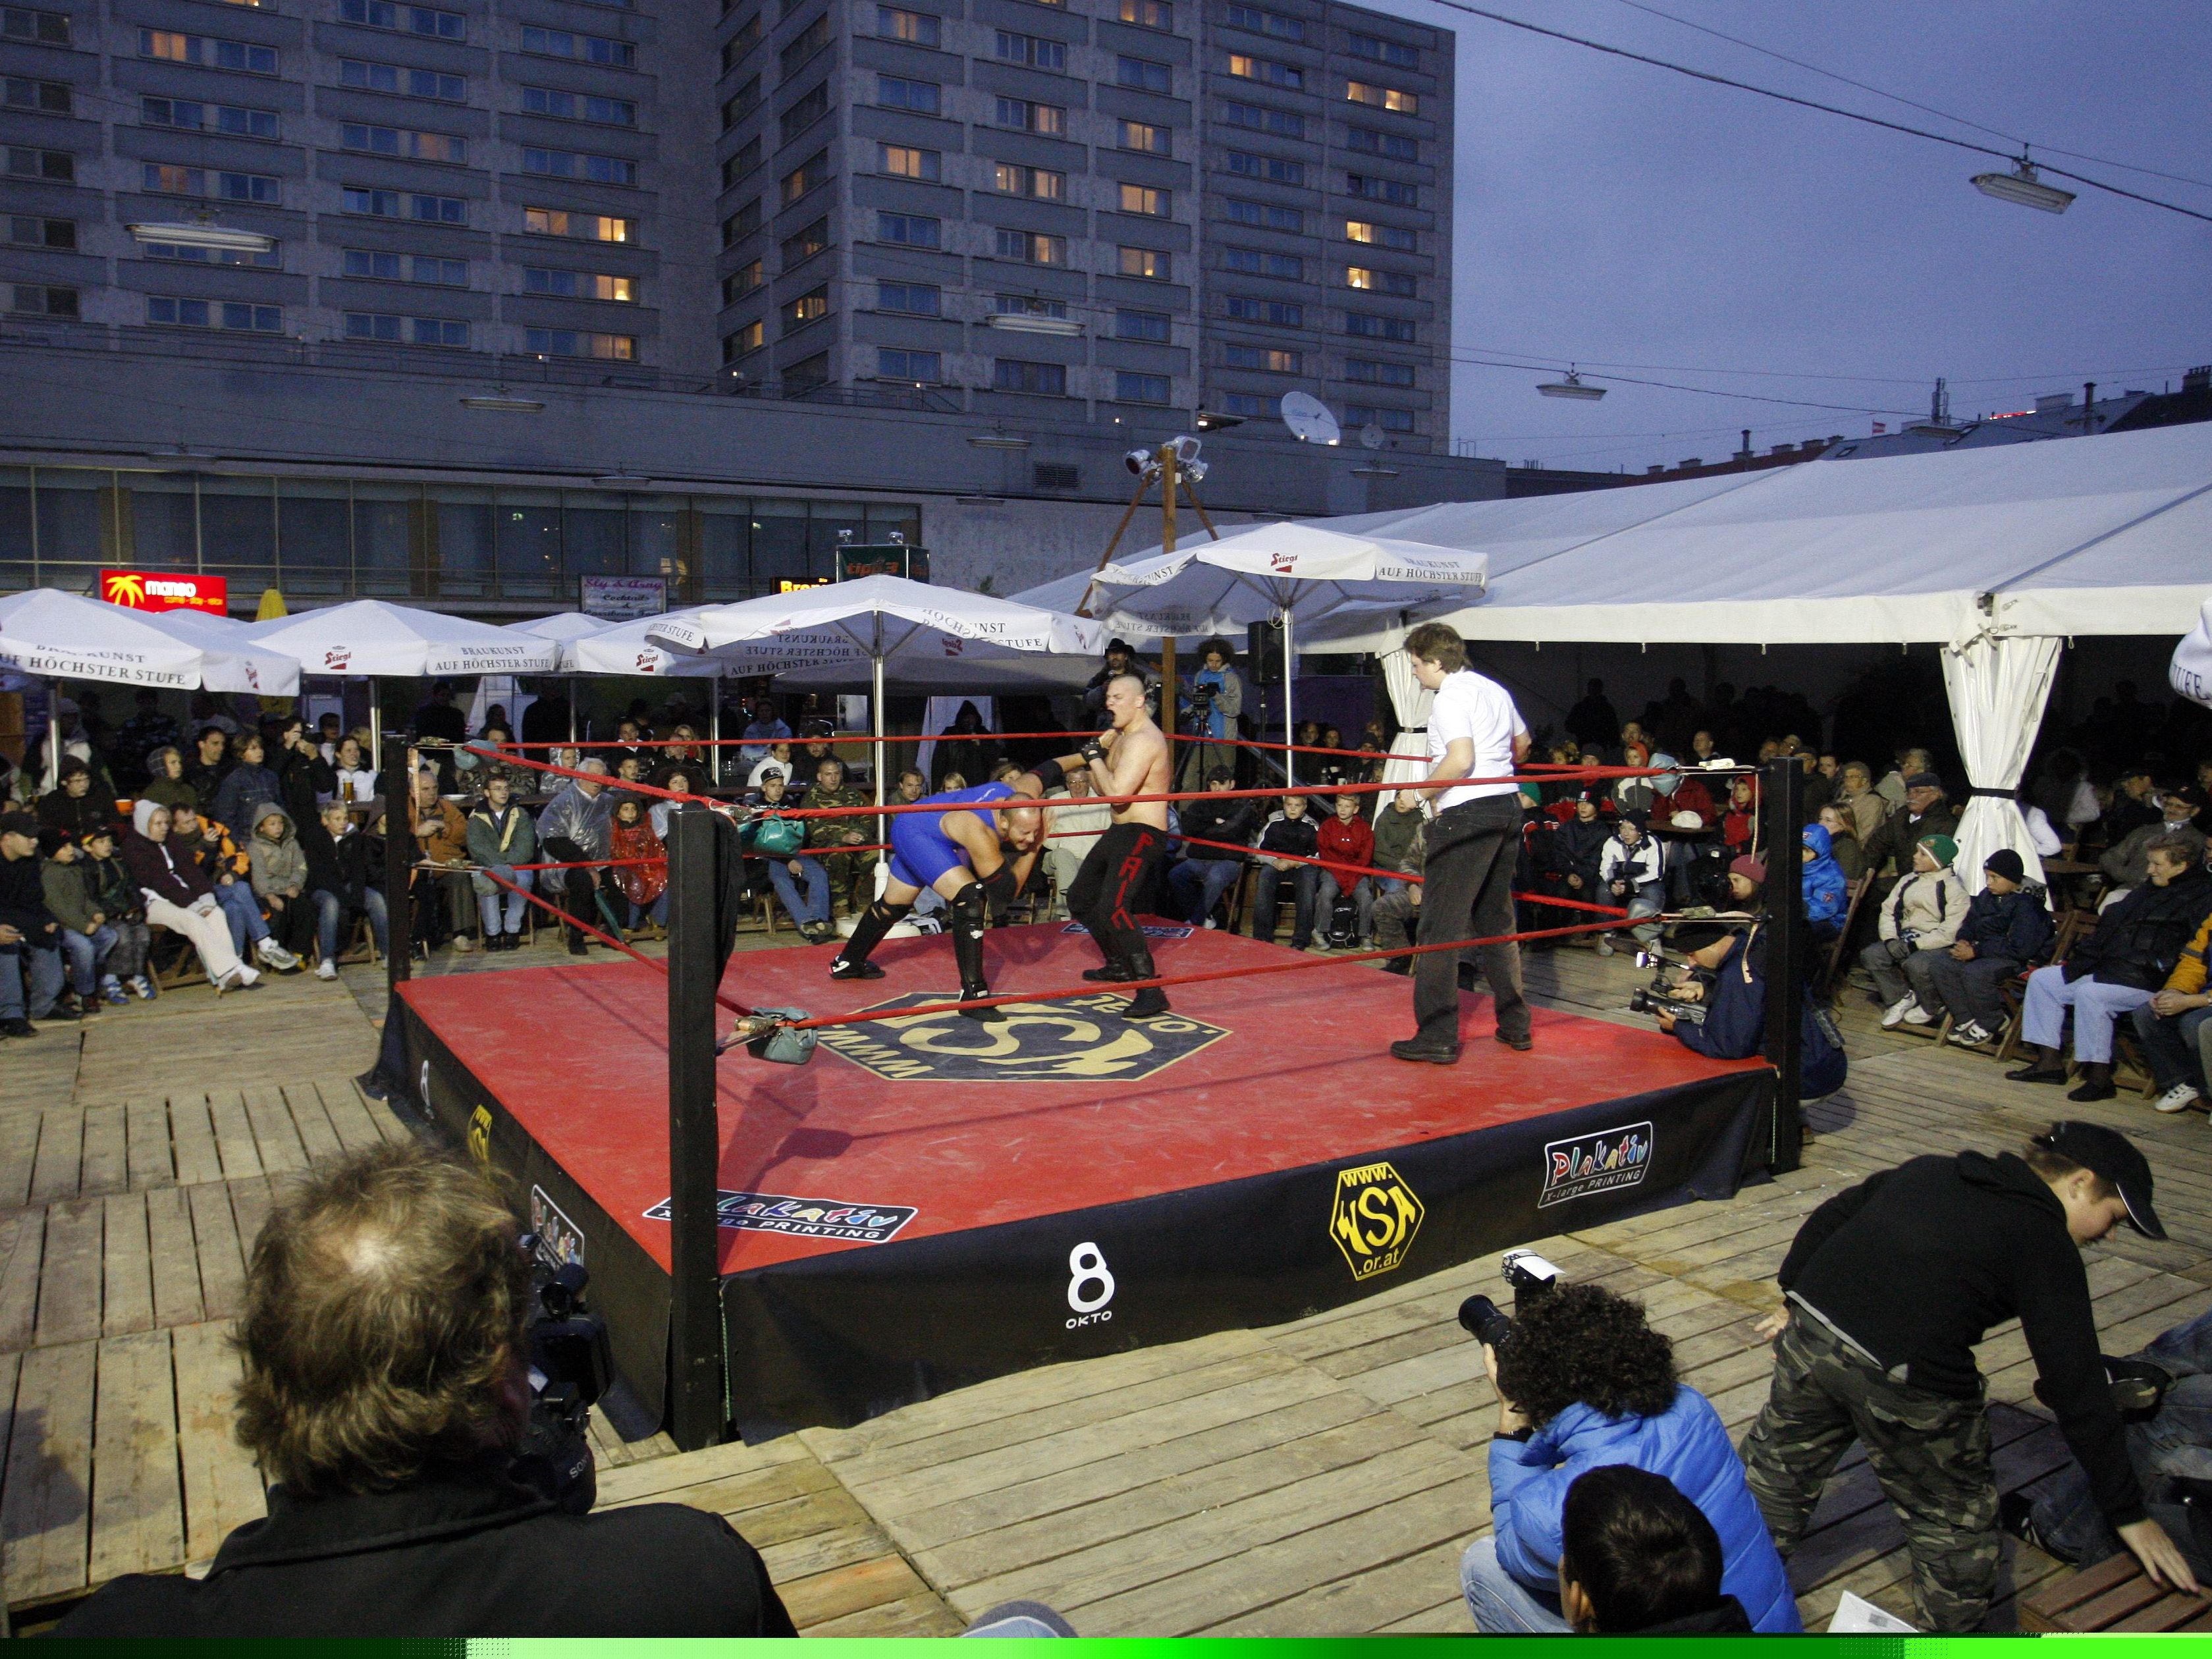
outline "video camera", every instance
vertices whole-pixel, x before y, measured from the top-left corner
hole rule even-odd
[[[1701,1025],[1706,1018],[1707,1010],[1704,1004],[1686,1001],[1656,994],[1648,988],[1640,988],[1632,995],[1630,1011],[1656,1016],[1670,1016],[1678,1022]]]
[[[603,1396],[611,1379],[611,1366],[605,1322],[584,1306],[589,1275],[580,1261],[553,1263],[544,1259],[534,1233],[520,1241],[532,1260],[532,1295],[538,1311],[525,1330],[532,1395],[528,1422],[512,1473],[520,1480],[547,1493],[566,1513],[588,1514],[596,1501],[595,1463],[586,1430],[591,1407]]]
[[[1560,1270],[1533,1250],[1518,1249],[1506,1252],[1500,1261],[1504,1275],[1514,1294],[1516,1316],[1522,1312],[1522,1302],[1547,1293],[1559,1282]],[[1513,1335],[1514,1319],[1504,1313],[1490,1297],[1480,1294],[1468,1297],[1458,1309],[1458,1322],[1482,1345],[1494,1348],[1503,1346]]]

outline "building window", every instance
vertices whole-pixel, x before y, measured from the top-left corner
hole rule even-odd
[[[1232,222],[1298,234],[1303,232],[1303,212],[1298,209],[1237,198],[1223,198],[1224,216]]]
[[[817,220],[782,241],[780,251],[782,267],[787,271],[823,251],[829,246],[828,220],[825,216]]]
[[[830,309],[828,289],[826,284],[816,288],[783,304],[781,309],[783,332],[788,334],[826,316]]]
[[[339,0],[339,16],[344,21],[453,41],[465,40],[465,19],[459,14],[422,6],[396,3],[394,0]]]
[[[720,66],[725,74],[754,47],[759,44],[762,38],[762,14],[756,13],[741,23],[731,37],[723,43],[720,53]]]
[[[1224,268],[1235,272],[1291,280],[1303,280],[1303,260],[1299,256],[1231,246],[1224,248]]]
[[[782,201],[786,206],[794,204],[811,191],[827,181],[829,176],[826,150],[818,151],[783,179],[781,187]]]
[[[1222,106],[1224,124],[1304,141],[1307,134],[1304,116],[1293,112],[1229,100]]]
[[[934,217],[880,211],[878,216],[878,240],[886,243],[934,249],[941,246],[941,223]]]
[[[939,47],[940,36],[940,20],[937,15],[885,6],[877,8],[877,34],[929,48]]]
[[[547,208],[525,207],[525,233],[596,241],[625,243],[635,240],[635,222],[630,219]]]
[[[1166,32],[1173,30],[1173,7],[1167,0],[1120,0],[1119,16],[1121,22],[1139,27]]]
[[[1168,314],[1123,308],[1115,312],[1115,338],[1166,344],[1170,337],[1170,319]]]
[[[1066,124],[1066,111],[1060,106],[1002,96],[995,100],[995,122],[999,126],[1051,136],[1064,135]]]
[[[726,190],[749,176],[760,167],[763,153],[763,138],[757,133],[721,163],[721,186]]]
[[[404,67],[367,60],[343,59],[340,60],[340,82],[343,86],[407,96],[456,102],[466,100],[467,78],[459,75]]]
[[[1171,279],[1172,264],[1170,253],[1156,250],[1124,246],[1118,249],[1120,275],[1126,276],[1164,281]]]
[[[997,314],[1047,317],[1066,319],[1069,314],[1066,301],[1049,298],[1040,295],[1000,293],[993,295],[993,309]]]
[[[817,18],[804,30],[784,46],[780,55],[781,74],[787,79],[830,42],[830,29],[829,15],[825,13]]]
[[[460,136],[358,123],[341,124],[341,145],[347,149],[433,161],[465,164],[466,157],[465,142]]]
[[[1231,344],[1225,348],[1225,366],[1233,368],[1288,374],[1300,374],[1303,371],[1302,354],[1295,350],[1246,345]]]
[[[725,277],[722,287],[722,300],[726,306],[744,298],[760,287],[764,280],[763,264],[760,258],[755,258]]]
[[[1124,119],[1119,122],[1120,145],[1123,149],[1164,155],[1170,154],[1170,128],[1157,125]]]
[[[758,229],[762,221],[762,200],[755,197],[723,221],[722,229],[724,247],[728,246]]]
[[[1066,46],[1061,41],[1004,30],[995,30],[994,53],[999,59],[1054,72],[1065,72]]]
[[[939,316],[941,313],[941,289],[937,284],[884,279],[878,281],[877,305],[878,310],[926,316]]]
[[[525,268],[525,293],[556,297],[633,304],[637,298],[635,280],[628,276],[552,268]]]
[[[634,67],[635,46],[630,42],[564,30],[526,26],[521,32],[521,51],[528,54],[577,60],[626,69]]]
[[[884,143],[879,146],[879,171],[892,176],[933,182],[941,179],[941,152],[916,147]]]
[[[282,312],[278,306],[151,295],[147,299],[147,320],[151,325],[216,329],[232,331],[282,332]]]
[[[465,321],[459,319],[350,312],[343,313],[344,338],[354,341],[465,349],[469,343],[469,326]]]
[[[1409,161],[1419,161],[1419,142],[1412,137],[1389,133],[1353,125],[1347,130],[1347,148],[1352,150]]]
[[[1416,278],[1409,273],[1358,266],[1346,267],[1346,285],[1353,289],[1404,297],[1413,297],[1418,290]]]
[[[765,343],[764,323],[759,319],[744,325],[724,338],[724,359],[726,362],[759,349]]]
[[[72,112],[73,103],[70,86],[65,83],[41,81],[25,77],[8,76],[0,88],[4,91],[5,107],[65,115]]]
[[[532,355],[633,362],[637,359],[637,342],[635,337],[611,333],[568,330],[531,328],[526,331],[526,350]]]
[[[1232,149],[1227,152],[1228,168],[1231,174],[1295,186],[1303,186],[1304,169],[1302,162],[1280,157],[1259,155]]]
[[[526,86],[522,88],[524,112],[558,118],[633,127],[636,118],[635,101],[588,94],[562,89]]]
[[[1346,239],[1352,242],[1379,246],[1397,251],[1413,252],[1417,246],[1416,233],[1407,228],[1358,221],[1346,221],[1345,228]]]
[[[1410,319],[1347,311],[1346,318],[1346,332],[1351,335],[1410,343],[1415,340],[1415,324]]]
[[[1171,213],[1171,192],[1167,190],[1122,182],[1119,185],[1119,204],[1121,212],[1156,216],[1170,216]]]
[[[1297,304],[1249,296],[1230,295],[1225,298],[1225,314],[1232,319],[1282,327],[1300,328],[1304,326],[1303,307]]]
[[[1304,89],[1304,72],[1297,66],[1273,60],[1233,53],[1227,58],[1227,71],[1231,76],[1291,90]]]
[[[10,6],[0,9],[0,34],[9,40],[62,46],[71,44],[71,23],[68,15],[30,8]]]
[[[468,265],[466,260],[368,250],[346,249],[342,251],[342,274],[349,277],[408,282],[432,285],[466,287],[468,280]]]
[[[70,153],[24,146],[8,146],[6,155],[6,171],[10,177],[58,182],[74,181],[74,157]],[[187,175],[198,181],[207,176],[199,169],[158,168],[163,175]],[[157,170],[152,164],[147,164],[148,189],[157,188],[150,181]],[[172,193],[205,194],[204,187],[186,191],[179,190]]]
[[[1346,191],[1354,197],[1402,206],[1417,206],[1418,191],[1414,185],[1398,180],[1358,173],[1346,173]]]
[[[1064,364],[1002,358],[994,360],[993,385],[995,390],[1050,396],[1065,396],[1066,392],[1066,369]]]
[[[801,396],[829,380],[829,357],[827,352],[817,354],[789,366],[783,372],[782,378],[787,395]]]
[[[1164,404],[1170,400],[1170,380],[1169,376],[1117,370],[1115,376],[1115,398],[1120,402]]]
[[[142,124],[222,133],[226,135],[272,140],[280,137],[279,116],[275,111],[145,95],[141,100]]]
[[[941,88],[939,83],[880,75],[878,78],[877,102],[879,106],[933,115],[939,113],[941,107]],[[1000,100],[1002,109],[1008,100]]]
[[[141,254],[147,258],[182,263],[272,270],[282,269],[281,248],[274,246],[266,250],[213,249],[156,242],[139,244]]]
[[[1231,27],[1301,44],[1306,40],[1306,27],[1302,20],[1249,5],[1231,4],[1226,9],[1226,22]]]
[[[1042,265],[1063,266],[1066,264],[1066,239],[1061,236],[1000,228],[994,231],[994,254],[999,258]]]
[[[1116,83],[1120,86],[1158,94],[1171,92],[1172,80],[1170,65],[1125,55],[1116,57]]]
[[[756,73],[722,105],[722,126],[726,131],[750,113],[759,104],[761,88],[761,76]]]
[[[272,204],[281,202],[281,180],[272,176],[149,162],[142,164],[142,187],[147,191]],[[14,149],[9,150],[10,172],[15,171]]]
[[[1223,398],[1224,413],[1244,417],[1271,417],[1279,412],[1279,400],[1262,395],[1231,392]]]
[[[825,80],[804,94],[782,112],[780,118],[780,135],[781,142],[788,143],[827,113],[830,106],[829,85]]]
[[[1347,424],[1353,426],[1376,425],[1386,432],[1410,433],[1415,429],[1414,412],[1409,410],[1352,404],[1346,410]]]
[[[1413,365],[1358,358],[1347,358],[1345,367],[1346,379],[1354,382],[1410,388],[1416,385],[1415,369]]]
[[[1413,46],[1370,35],[1355,33],[1350,34],[1348,43],[1352,55],[1394,66],[1419,69],[1419,52]]]
[[[940,354],[935,351],[907,349],[879,348],[878,354],[878,379],[909,382],[918,386],[940,383],[943,378]]]
[[[78,290],[71,286],[17,283],[11,286],[10,311],[19,314],[74,319],[80,315]]]
[[[73,250],[77,246],[76,225],[71,220],[18,215],[6,219],[7,240],[15,246],[57,249]]]
[[[994,165],[993,188],[1001,193],[1057,202],[1066,198],[1066,174],[1056,171],[1006,163],[997,163]]]
[[[138,31],[139,56],[169,61],[274,76],[278,70],[278,54],[274,47],[176,32],[141,27]]]
[[[637,162],[628,158],[526,146],[522,151],[524,173],[619,185],[635,185],[637,181]]]
[[[1410,115],[1419,113],[1419,100],[1414,93],[1369,83],[1349,82],[1346,88],[1346,97],[1349,100]]]

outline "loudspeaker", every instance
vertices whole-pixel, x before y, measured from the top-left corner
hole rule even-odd
[[[1281,685],[1284,679],[1284,634],[1279,623],[1257,622],[1248,626],[1247,681],[1256,685]]]

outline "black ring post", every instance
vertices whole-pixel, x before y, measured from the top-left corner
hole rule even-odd
[[[384,740],[381,777],[386,822],[385,893],[387,913],[387,996],[396,996],[398,986],[411,976],[413,928],[410,878],[416,852],[413,832],[412,778],[408,770],[408,742],[404,734],[387,733]],[[427,1111],[428,1102],[420,1103]]]
[[[1800,762],[1785,757],[1768,763],[1761,769],[1759,836],[1765,854],[1765,908],[1768,936],[1765,952],[1767,994],[1765,1053],[1777,1070],[1769,1162],[1770,1173],[1779,1175],[1796,1170],[1802,1164],[1802,1127],[1801,1104],[1802,1009],[1807,975],[1809,938],[1799,866],[1806,780]]]
[[[670,1432],[679,1451],[717,1444],[725,1438],[722,1319],[719,1295],[717,1204],[720,1136],[716,1097],[716,827],[710,810],[686,803],[672,813],[668,846],[668,1038],[672,1260]]]

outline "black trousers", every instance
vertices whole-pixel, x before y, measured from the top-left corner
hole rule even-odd
[[[1134,912],[1152,890],[1167,851],[1165,832],[1145,824],[1115,824],[1103,834],[1085,860],[1066,896],[1070,915],[1085,926],[1108,960],[1135,957],[1147,952],[1146,942]]]
[[[598,872],[589,868],[570,868],[559,872],[562,878],[562,908],[570,918],[597,926],[599,921],[595,897]],[[578,865],[588,857],[587,853],[571,839],[550,836],[544,843],[549,860]],[[573,924],[565,930],[570,943],[585,937]]]
[[[1516,929],[1512,886],[1523,815],[1521,797],[1516,793],[1480,798],[1440,811],[1428,825],[1419,941],[1422,945],[1508,933]],[[1460,1043],[1458,966],[1462,958],[1477,961],[1488,981],[1499,1031],[1510,1038],[1528,1036],[1532,1018],[1522,995],[1519,947],[1506,942],[1462,952],[1433,951],[1413,957],[1414,1009],[1421,1040],[1455,1047]]]

